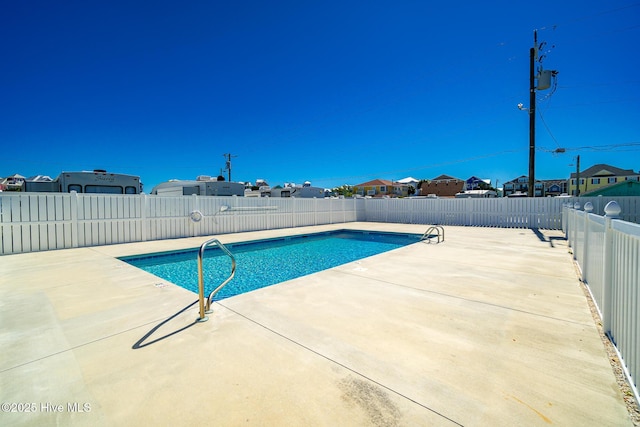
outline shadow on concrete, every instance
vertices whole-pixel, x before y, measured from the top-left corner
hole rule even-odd
[[[157,331],[162,327],[186,311],[198,302],[198,300],[196,300],[179,311],[173,315],[164,320],[153,328],[132,346],[132,349],[139,349],[153,344],[170,337],[193,326],[198,323],[196,319],[194,322],[152,340],[148,342],[144,342],[148,339]]]
[[[543,232],[542,232],[537,228],[531,228],[531,229],[536,236],[537,236],[540,241],[544,242],[549,243],[552,248],[555,247],[553,243],[554,240],[566,240],[566,238],[557,236],[548,236],[550,237],[545,236]]]

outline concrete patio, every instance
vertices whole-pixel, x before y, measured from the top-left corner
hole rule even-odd
[[[419,243],[215,303],[209,322],[198,323],[197,295],[114,258],[119,256],[197,247],[208,238],[201,237],[0,256],[0,386],[0,426],[78,425],[107,426],[153,425],[286,426],[432,426],[547,426],[623,426],[632,424],[565,242],[560,231],[461,227],[446,227],[445,243]],[[427,226],[368,222],[241,233],[216,236],[222,243],[345,228],[422,233]]]

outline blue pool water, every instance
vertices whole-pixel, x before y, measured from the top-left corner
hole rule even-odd
[[[339,231],[229,244],[224,244],[234,255],[237,264],[235,277],[215,296],[215,301],[292,279],[418,242],[422,235],[343,230]],[[194,292],[198,294],[197,249],[185,251],[125,257],[119,259]],[[206,296],[231,274],[231,261],[218,247],[212,246],[205,251],[203,265]]]

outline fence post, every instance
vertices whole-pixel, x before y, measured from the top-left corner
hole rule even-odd
[[[605,333],[611,333],[612,314],[613,274],[613,233],[611,229],[612,220],[620,217],[621,209],[619,205],[616,201],[611,201],[604,207],[605,217],[603,259],[603,302],[602,306],[603,328]]]
[[[141,241],[147,241],[147,235],[148,237],[147,231],[150,226],[147,219],[148,201],[148,195],[143,193],[141,196]]]
[[[71,191],[70,196],[70,203],[71,225],[71,247],[76,248],[79,246],[78,231],[78,193],[75,191]]]
[[[577,259],[576,254],[576,250],[581,250],[581,248],[578,248],[578,239],[577,226],[578,216],[576,213],[576,211],[580,210],[580,205],[577,201],[573,204],[572,208],[574,209],[573,214],[572,224],[573,226],[573,232],[572,236],[573,242],[572,248],[573,246],[573,259]]]
[[[566,207],[567,221],[567,232],[566,232],[570,247],[574,247],[573,235],[574,223],[573,225],[574,217],[571,203],[567,203]]]
[[[588,268],[589,264],[588,260],[589,248],[589,234],[590,236],[589,227],[589,216],[593,210],[593,205],[590,201],[584,204],[584,213],[585,211],[584,220],[584,242],[582,256],[583,261],[581,266],[582,268],[582,276],[584,281],[588,282]]]

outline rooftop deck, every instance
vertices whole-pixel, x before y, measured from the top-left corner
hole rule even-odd
[[[444,244],[419,243],[339,267],[217,302],[208,322],[194,323],[199,314],[196,295],[118,260],[113,257],[199,246],[207,237],[177,239],[1,256],[0,261],[0,380],[0,425],[195,425],[385,425],[492,425],[632,425],[565,242],[561,232],[448,226]],[[334,229],[348,228],[422,233],[427,226],[368,222],[218,235],[222,243]]]

